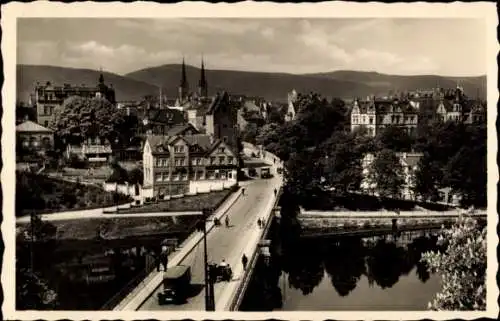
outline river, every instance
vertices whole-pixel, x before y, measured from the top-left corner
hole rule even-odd
[[[327,311],[340,310],[406,310],[414,311],[427,309],[427,305],[441,288],[440,276],[429,273],[426,266],[420,260],[422,253],[433,250],[438,250],[437,237],[431,232],[407,232],[395,237],[391,235],[367,238],[342,238],[335,240],[318,239],[306,241],[300,240],[288,245],[274,246],[269,264],[261,257],[257,265],[241,306],[240,311],[296,311],[319,310]]]

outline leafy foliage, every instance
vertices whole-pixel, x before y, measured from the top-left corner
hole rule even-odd
[[[57,294],[54,290],[50,289],[48,283],[35,273],[25,268],[21,268],[16,271],[16,308],[20,310],[53,310],[58,304],[58,298]]]
[[[442,289],[436,296],[434,300],[430,302],[429,307],[434,310],[484,310],[486,307],[486,280],[485,276],[486,272],[486,227],[480,227],[477,221],[469,217],[463,217],[458,219],[455,225],[450,229],[443,230],[438,242],[448,247],[445,252],[428,252],[423,254],[422,261],[426,263],[431,271],[440,273],[442,277]]]
[[[31,211],[57,211],[81,208],[96,207],[104,207],[114,205],[116,201],[127,201],[131,199],[127,196],[122,194],[115,195],[112,193],[106,192],[101,188],[94,186],[54,179],[46,176],[23,172],[16,172],[16,216],[26,215]]]
[[[54,129],[57,136],[68,141],[80,142],[88,138],[94,138],[98,137],[106,139],[112,143],[119,137],[121,132],[129,130],[128,125],[125,121],[124,114],[109,102],[105,99],[74,96],[66,99],[62,105],[57,107],[54,112],[54,117],[51,123],[50,127]]]
[[[388,126],[381,131],[379,135],[377,135],[376,142],[379,148],[383,148],[392,150],[398,152],[408,152],[411,150],[413,143],[413,139],[408,134],[402,127],[392,126]]]
[[[371,181],[375,183],[381,196],[390,196],[395,197],[399,196],[399,193],[404,182],[403,169],[399,159],[393,151],[385,149],[375,155],[375,159],[371,165],[369,176]]]
[[[418,138],[417,147],[424,152],[424,156],[421,160],[419,168],[416,174],[416,182],[415,191],[426,198],[435,197],[439,188],[451,187],[453,192],[462,196],[462,205],[486,206],[486,190],[487,176],[486,159],[487,151],[486,147],[487,135],[486,125],[472,126],[466,126],[452,122],[441,124],[436,124],[427,128],[427,133]]]
[[[256,138],[258,134],[258,127],[256,123],[252,122],[248,122],[245,128],[242,132],[241,134],[243,141],[245,141],[254,144],[256,143]]]

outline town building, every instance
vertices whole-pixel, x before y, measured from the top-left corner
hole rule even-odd
[[[110,142],[104,139],[98,137],[94,138],[89,138],[77,145],[73,144],[66,144],[66,158],[71,160],[71,157],[75,156],[82,160],[87,160],[90,164],[99,165],[108,162],[113,153],[112,148]]]
[[[292,92],[288,94],[288,107],[287,111],[285,115],[285,121],[288,122],[294,120],[296,116],[297,112],[296,108],[296,104],[298,97],[298,95],[294,88]]]
[[[16,126],[16,133],[17,147],[20,155],[33,153],[38,154],[53,150],[54,146],[54,134],[52,130],[48,128],[42,126],[34,122],[30,121],[26,121]]]
[[[52,119],[55,108],[63,104],[64,100],[72,96],[91,97],[102,97],[114,104],[116,103],[115,96],[115,92],[111,85],[109,86],[104,83],[104,77],[101,72],[96,86],[88,87],[84,85],[78,86],[73,86],[69,84],[65,84],[62,86],[57,86],[47,81],[45,85],[36,84],[34,94],[31,100],[36,109],[37,123],[47,127]]]
[[[486,106],[479,98],[475,99],[471,99],[465,95],[462,87],[458,86],[454,89],[449,89],[437,88],[426,90],[417,90],[381,98],[377,97],[371,96],[364,100],[355,99],[352,104],[351,113],[351,130],[361,127],[366,128],[369,135],[374,136],[383,128],[389,126],[397,126],[405,128],[410,135],[414,135],[418,127],[427,125],[436,122],[444,122],[449,121],[462,122],[470,125],[480,123],[486,121]]]
[[[138,119],[138,135],[167,135],[167,133],[173,126],[186,124],[187,121],[183,112],[181,111],[169,108],[152,108],[148,109],[143,109],[137,110],[136,114]]]
[[[237,184],[238,154],[230,145],[212,135],[195,133],[190,135],[186,131],[184,135],[162,136],[148,136],[145,143],[143,155],[144,181],[142,193],[144,197],[157,197],[162,198],[168,195],[181,195],[191,193],[207,192],[229,187]]]
[[[420,160],[423,156],[423,153],[396,153],[396,155],[399,159],[403,170],[403,175],[404,183],[400,190],[400,197],[404,199],[415,200],[416,196],[414,192],[415,182],[415,174],[418,169]],[[365,192],[376,195],[378,195],[377,186],[376,182],[372,181],[370,173],[372,164],[375,158],[375,154],[369,153],[364,156],[362,163],[362,173],[363,177],[360,185],[360,189]]]
[[[402,101],[396,98],[376,98],[372,96],[363,101],[355,99],[351,110],[351,132],[361,127],[366,128],[368,135],[373,137],[384,128],[390,126],[396,126],[404,128],[410,136],[416,135],[418,123],[418,106],[412,104],[408,101]]]
[[[206,130],[206,134],[210,135],[221,140],[228,145],[229,145],[234,152],[239,155],[238,133],[237,118],[237,108],[231,101],[227,91],[220,94],[216,94],[212,102],[205,115]]]

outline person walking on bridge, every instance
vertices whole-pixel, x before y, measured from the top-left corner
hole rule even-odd
[[[248,264],[248,259],[245,254],[243,254],[242,259],[242,261],[243,269],[246,270],[247,262]]]
[[[227,215],[225,218],[225,224],[228,229],[229,226],[229,219]]]
[[[275,187],[274,192],[275,198],[277,195],[277,190]]]

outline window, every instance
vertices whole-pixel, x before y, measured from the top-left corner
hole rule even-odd
[[[221,171],[220,174],[220,178],[222,179],[226,179],[226,171]]]
[[[210,157],[210,165],[213,165],[215,162],[216,158],[214,157]]]
[[[184,152],[184,146],[178,146],[178,149],[180,153]]]
[[[181,162],[181,166],[183,166],[187,165],[186,160],[185,156],[184,158],[183,156],[180,161]]]
[[[175,166],[180,166],[180,160],[181,162],[180,158],[175,158]]]
[[[225,157],[224,156],[220,156],[219,159],[219,164],[224,164],[225,160]]]
[[[227,142],[228,141],[228,137],[226,136],[223,137],[223,142]]]
[[[369,119],[369,123],[372,124],[373,124],[373,117],[370,117]]]
[[[232,156],[228,156],[228,164],[233,164],[233,157]]]
[[[168,159],[164,158],[166,159],[162,159],[162,165],[163,167],[167,167],[168,165]]]
[[[191,164],[194,165],[198,164],[197,163],[197,158],[192,158]]]
[[[162,180],[164,181],[168,181],[169,179],[169,173],[162,173]]]
[[[219,153],[224,153],[225,149],[224,147],[221,147],[218,149]]]
[[[155,176],[155,180],[158,182],[162,181],[162,174],[156,174]]]
[[[44,126],[47,127],[49,126],[49,121],[44,121]]]
[[[197,158],[197,165],[201,165],[202,161],[202,159],[201,158]]]
[[[159,167],[161,166],[161,160],[163,159],[157,158],[156,161],[156,166]]]
[[[204,172],[202,171],[198,171],[197,173],[197,177],[198,179],[202,179],[206,178],[204,176]]]
[[[208,179],[214,179],[215,177],[215,171],[207,171],[206,176]]]

